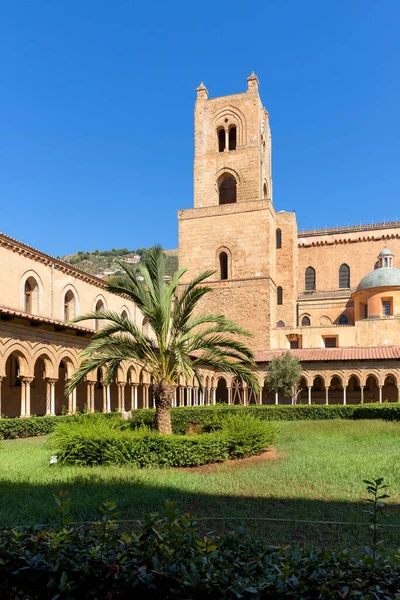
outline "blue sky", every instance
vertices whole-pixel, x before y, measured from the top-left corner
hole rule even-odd
[[[272,119],[274,204],[277,210],[296,210],[299,229],[400,219],[399,185],[400,129],[400,3],[396,0],[291,0],[264,0],[260,2],[144,2],[121,0],[18,1],[4,0],[0,5],[0,231],[57,256],[81,250],[148,246],[157,241],[167,248],[177,247],[177,209],[192,206],[193,114],[196,87],[203,79],[212,97],[246,90],[246,78],[253,69],[260,79],[260,95]]]

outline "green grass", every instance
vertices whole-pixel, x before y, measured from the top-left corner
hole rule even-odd
[[[400,525],[400,423],[377,421],[319,421],[279,422],[281,434],[277,445],[278,459],[242,466],[223,465],[203,471],[160,469],[141,470],[133,467],[85,467],[47,466],[52,450],[43,438],[3,441],[0,453],[0,526],[48,523],[53,505],[52,493],[62,489],[70,491],[74,517],[78,520],[94,520],[98,515],[97,509],[103,501],[114,500],[118,503],[120,519],[134,519],[161,508],[166,499],[175,500],[183,511],[188,511],[198,517],[204,531],[219,531],[241,527],[265,537],[273,543],[295,541],[306,544],[312,542],[333,547],[344,542],[356,546],[368,542],[368,529],[364,527],[245,520],[251,518],[295,519],[358,522],[366,521],[363,499],[365,495],[363,480],[382,476],[390,487],[386,521]],[[387,547],[395,548],[400,545],[400,529],[387,529],[383,535]]]

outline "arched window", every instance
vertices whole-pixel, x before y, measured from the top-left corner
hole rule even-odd
[[[348,325],[349,321],[347,316],[348,315],[342,314],[339,319],[339,325]]]
[[[310,266],[306,268],[305,275],[305,290],[308,291],[315,291],[316,287],[316,273],[314,268]]]
[[[281,229],[278,228],[276,231],[276,248],[278,249],[282,248],[282,233]]]
[[[219,152],[224,152],[225,148],[226,140],[225,130],[222,128],[218,130],[218,146]]]
[[[277,303],[278,305],[282,305],[283,303],[283,290],[281,286],[280,285],[277,289]]]
[[[236,126],[232,126],[229,130],[229,150],[234,150],[236,149],[237,141],[237,131]]]
[[[263,188],[263,197],[264,199],[268,198],[268,190],[267,185],[268,184],[264,183]]]
[[[68,321],[72,319],[76,316],[75,311],[76,313],[76,304],[75,297],[72,291],[68,290],[65,295],[64,298],[64,321]]]
[[[147,337],[149,336],[149,323],[147,318],[145,317],[142,322],[142,334]]]
[[[311,325],[310,318],[308,316],[304,316],[302,319],[301,324],[303,326],[309,326]]]
[[[228,257],[227,253],[223,251],[224,252],[221,252],[219,256],[220,268],[220,279],[223,280],[227,280],[228,278]]]
[[[221,182],[219,188],[219,204],[222,205],[232,203],[236,203],[236,182],[235,178],[231,176],[226,176]]]
[[[24,308],[26,313],[30,313],[37,312],[38,308],[38,301],[39,289],[37,281],[31,276],[26,280],[24,290]]]
[[[95,312],[99,312],[104,310],[104,304],[102,300],[100,299],[99,299],[96,304],[95,308]],[[95,331],[99,331],[100,327],[100,322],[97,318],[95,321]]]
[[[285,322],[281,320],[280,319],[277,323],[277,327],[285,327]]]
[[[342,264],[339,269],[339,288],[350,288],[350,267],[346,264]]]
[[[128,314],[126,310],[124,309],[121,314],[122,317],[126,319],[128,319]]]

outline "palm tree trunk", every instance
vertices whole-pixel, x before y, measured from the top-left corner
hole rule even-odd
[[[154,386],[153,391],[155,402],[156,411],[155,420],[155,427],[158,432],[164,434],[171,434],[172,432],[170,410],[172,405],[172,401],[176,391],[176,385],[172,384],[168,384],[161,382]]]

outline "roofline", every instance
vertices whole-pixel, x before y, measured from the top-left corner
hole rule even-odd
[[[106,288],[106,282],[102,279],[88,273],[64,261],[26,244],[1,232],[0,234],[0,246],[6,247],[11,247],[36,259],[49,265],[54,264],[61,272],[67,272],[78,279],[84,280],[97,286],[97,287]]]
[[[39,315],[35,315],[21,311],[18,311],[4,306],[0,306],[0,318],[2,315],[7,316],[14,318],[20,318],[38,323],[48,324],[53,325],[56,327],[61,327],[64,329],[68,329],[73,330],[79,333],[89,334],[93,334],[96,332],[92,329],[75,324],[52,319]]]
[[[298,231],[298,238],[325,235],[330,235],[354,232],[361,231],[359,232],[382,229],[400,228],[400,221],[392,221],[394,222],[389,222],[370,224],[351,225],[340,227]]]

